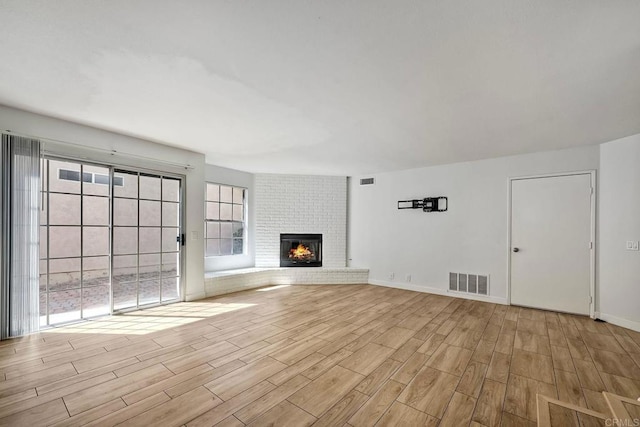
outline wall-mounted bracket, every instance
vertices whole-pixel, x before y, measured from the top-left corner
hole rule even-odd
[[[443,212],[448,210],[448,198],[443,196],[437,197],[427,197],[423,199],[418,199],[398,201],[398,209],[421,209],[425,212]]]

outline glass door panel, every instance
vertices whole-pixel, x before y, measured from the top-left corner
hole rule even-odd
[[[161,255],[158,250],[158,253],[150,254],[139,254],[139,275],[140,279],[139,296],[140,305],[156,303],[160,303],[160,280],[161,276],[160,267]]]
[[[137,306],[137,284],[138,278],[137,255],[126,255],[122,256],[113,254],[112,284],[113,296],[113,306],[114,310],[120,310]]]
[[[109,185],[93,182],[96,174],[109,175],[109,168],[53,159],[43,159],[42,206],[41,214],[40,251],[41,256],[40,303],[41,325],[50,325],[68,322],[111,312],[109,269],[110,243],[109,226]],[[100,289],[97,293],[93,288]]]
[[[179,272],[180,254],[179,238],[180,234],[180,180],[151,174],[120,170],[115,170],[114,175],[113,198],[113,252],[114,256],[113,279],[114,311],[156,304],[179,299],[180,276]],[[124,187],[137,187],[136,191]],[[121,182],[122,186],[117,188],[117,182]]]
[[[139,234],[138,230],[139,218],[139,173],[116,170],[113,175],[112,189],[113,193],[113,209],[112,213],[113,221],[112,241],[113,255],[113,276],[112,287],[114,306],[114,310],[120,310],[138,307],[138,290],[139,272],[138,268]]]
[[[140,179],[140,199],[153,200],[161,200],[161,177],[152,175],[141,174]]]
[[[52,325],[180,299],[180,275],[181,179],[56,159],[42,159],[42,208],[40,214],[40,303],[41,325]]]
[[[162,178],[158,176],[145,174],[140,176],[140,256],[140,276],[139,299],[140,305],[160,303],[161,299],[161,263],[162,249],[161,245],[162,201]]]
[[[79,288],[60,291],[49,291],[49,309],[48,311],[49,321],[50,325],[80,320],[82,318],[81,313],[81,289]]]
[[[87,318],[110,314],[111,310],[110,301],[111,301],[110,288],[108,281],[106,284],[82,288],[82,308],[84,317]]]
[[[161,211],[162,215],[161,219],[162,229],[161,233],[162,239],[161,245],[162,249],[161,282],[161,298],[162,302],[179,299],[180,275],[180,214],[180,180],[171,178],[162,177],[162,207]]]

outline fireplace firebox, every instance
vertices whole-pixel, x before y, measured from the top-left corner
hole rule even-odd
[[[280,267],[322,267],[322,234],[280,234]]]

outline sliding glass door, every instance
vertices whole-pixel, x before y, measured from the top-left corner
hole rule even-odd
[[[41,325],[51,325],[113,313],[117,311],[178,300],[180,296],[180,262],[181,178],[115,169],[111,167],[50,158],[42,160],[42,209],[40,215],[40,303]]]
[[[122,185],[114,185],[113,200],[113,282],[114,310],[129,309],[178,299],[180,278],[180,179],[124,170],[115,170],[114,175],[114,182]]]

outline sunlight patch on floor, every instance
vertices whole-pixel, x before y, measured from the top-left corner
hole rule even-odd
[[[257,291],[262,292],[276,290],[292,286],[290,285],[274,285],[276,286],[271,286],[263,288],[257,289]]]
[[[43,333],[88,334],[98,334],[143,335],[184,325],[226,313],[251,307],[257,304],[239,303],[214,303],[184,302],[114,315],[75,323],[44,330]]]

